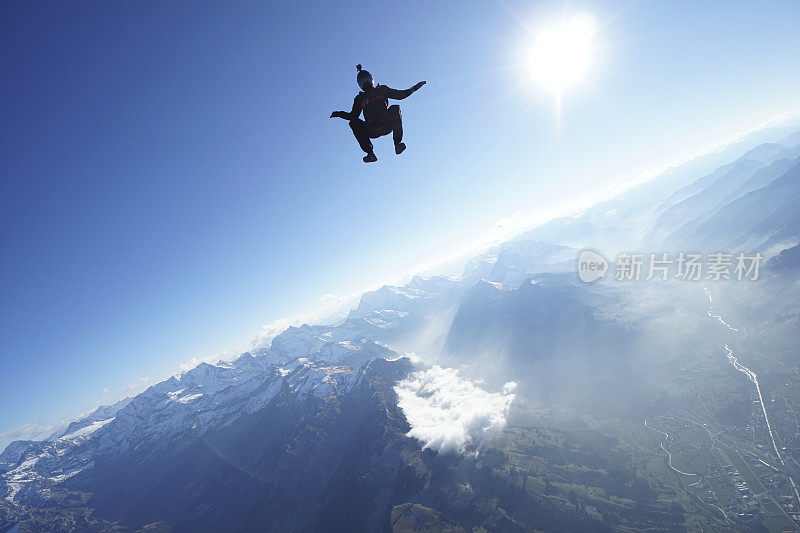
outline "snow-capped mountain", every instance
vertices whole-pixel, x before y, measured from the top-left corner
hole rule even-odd
[[[361,298],[357,307],[348,314],[348,320],[362,319],[377,326],[382,324],[388,310],[396,313],[427,313],[430,309],[430,302],[440,300],[454,294],[460,288],[460,280],[456,277],[437,276],[424,278],[416,275],[410,282],[403,286],[384,286],[374,291],[365,293]]]
[[[691,180],[674,170],[661,179],[680,178],[671,189],[662,183],[639,188],[642,197],[635,201],[614,200],[566,220],[549,223],[470,260],[460,276],[414,277],[408,284],[368,291],[340,323],[291,326],[273,338],[269,346],[248,352],[229,362],[205,363],[154,385],[139,395],[93,411],[43,441],[14,441],[0,455],[0,530],[26,516],[40,524],[79,523],[88,531],[120,527],[206,531],[370,531],[391,529],[391,520],[414,524],[418,517],[462,527],[436,509],[459,509],[465,530],[492,524],[495,530],[534,529],[590,530],[598,524],[596,515],[576,510],[558,515],[537,492],[532,499],[517,466],[509,468],[501,451],[485,460],[475,454],[486,436],[505,423],[516,379],[523,394],[543,397],[559,384],[569,384],[571,409],[583,401],[584,413],[606,410],[622,411],[623,396],[636,397],[654,385],[643,380],[626,389],[614,380],[634,366],[640,324],[617,313],[628,294],[601,284],[581,284],[573,271],[578,247],[596,237],[631,247],[650,230],[652,236],[680,235],[683,243],[762,245],[797,246],[798,148],[785,143],[756,147],[737,161]],[[461,383],[455,367],[478,376],[500,396],[484,391],[463,405],[499,406],[447,418],[451,405],[461,405],[448,391],[474,392],[479,382]],[[471,454],[437,454],[436,442],[472,443]],[[770,262],[771,269],[795,263],[795,247]],[[679,223],[685,213],[697,213],[700,206],[709,206],[700,219]],[[413,417],[399,405],[397,388],[403,382],[404,404]],[[403,355],[411,350],[424,359],[420,364]],[[433,363],[450,365],[431,372],[423,373]],[[412,427],[408,420],[425,420],[424,428]],[[429,441],[408,436],[431,434]],[[509,504],[498,512],[498,500]],[[510,478],[492,478],[499,471]]]
[[[555,272],[570,271],[574,269],[574,263],[577,251],[572,247],[551,244],[546,242],[523,239],[516,239],[499,246],[469,261],[466,266],[463,276],[467,282],[475,283],[481,280],[504,284],[510,286],[519,286],[532,274],[543,272]]]
[[[54,440],[74,433],[94,424],[112,419],[118,411],[130,403],[133,397],[127,397],[110,405],[101,405],[86,415],[70,423],[65,427],[60,428],[54,432],[44,440]]]
[[[395,360],[384,365],[404,369],[399,378],[411,368],[407,360],[399,359],[397,354],[366,339],[330,341],[331,331],[321,332],[313,328],[291,328],[273,342],[275,349],[263,355],[244,354],[233,362],[214,365],[204,363],[180,376],[174,376],[151,387],[123,405],[101,410],[73,425],[55,440],[42,442],[20,441],[8,446],[0,456],[0,470],[6,499],[26,505],[40,505],[66,497],[82,487],[91,487],[95,490],[110,490],[97,485],[101,465],[124,463],[134,456],[143,461],[156,461],[164,454],[176,454],[192,446],[205,434],[219,431],[241,422],[247,416],[278,404],[318,402],[323,404],[337,401],[354,391],[377,361]]]

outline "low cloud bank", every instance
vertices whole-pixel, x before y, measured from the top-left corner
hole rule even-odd
[[[394,387],[399,399],[399,404],[412,428],[408,434],[424,443],[424,447],[443,452],[451,451],[462,453],[471,445],[476,445],[505,426],[510,405],[515,396],[513,392],[516,387],[514,382],[506,383],[501,392],[489,392],[477,386],[474,382],[459,375],[458,370],[434,366],[429,369],[413,373]]]

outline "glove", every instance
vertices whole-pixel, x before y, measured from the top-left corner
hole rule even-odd
[[[421,88],[422,86],[426,84],[426,81],[421,81],[417,83],[411,89],[415,92]]]

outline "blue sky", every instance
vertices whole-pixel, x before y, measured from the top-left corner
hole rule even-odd
[[[0,9],[0,177],[0,448],[26,424],[46,426],[164,377],[187,361],[224,351],[253,337],[261,325],[317,307],[325,294],[347,295],[479,242],[496,223],[519,213],[518,222],[542,218],[656,168],[724,140],[772,116],[800,107],[800,32],[795,31],[800,8],[797,2],[445,2],[393,3],[270,2],[204,3],[4,3]],[[518,60],[531,36],[575,12],[588,12],[599,22],[594,59],[584,81],[564,94],[561,132],[556,133],[553,97],[531,82]],[[332,110],[349,109],[356,91],[354,64],[361,63],[381,82],[400,89],[426,79],[426,87],[402,103],[408,151],[396,157],[387,138],[376,141],[378,164],[366,165],[345,121],[327,118]]]

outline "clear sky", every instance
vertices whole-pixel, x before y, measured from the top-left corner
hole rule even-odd
[[[147,2],[28,2],[0,4],[0,435],[0,448],[28,423],[43,427],[161,379],[194,357],[206,357],[252,338],[263,324],[319,306],[324,294],[348,294],[475,243],[497,222],[520,212],[519,221],[539,218],[727,138],[774,115],[800,107],[800,2],[515,2]],[[533,83],[519,59],[534,35],[576,12],[590,13],[598,23],[592,59],[583,80],[564,94],[561,127],[557,132],[554,96]],[[429,83],[402,103],[408,150],[395,157],[388,137],[375,142],[379,163],[366,165],[345,121],[328,118],[332,110],[348,110],[357,91],[354,64],[361,63],[381,82],[402,90],[423,79]]]

